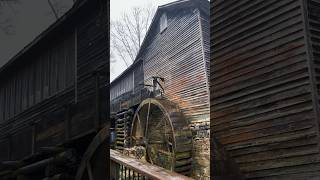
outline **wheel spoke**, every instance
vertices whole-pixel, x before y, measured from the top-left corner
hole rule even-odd
[[[135,143],[130,145],[132,146],[137,145],[137,144],[142,145],[141,142],[140,143],[142,137],[143,140],[144,136],[144,132],[143,130],[141,121],[139,112],[136,112],[137,122],[132,128],[133,131],[135,131],[131,134],[133,135],[132,138],[133,139]],[[138,142],[139,140],[139,143],[136,142]]]
[[[167,124],[165,120],[165,125],[164,136],[166,143],[167,151],[171,152],[170,149],[170,145],[167,143],[169,143],[169,139],[166,137],[168,136],[167,133]]]
[[[91,166],[90,162],[88,162],[87,165],[87,170],[89,178],[89,180],[94,180]]]
[[[149,134],[148,133],[149,137],[153,137],[153,135],[159,133],[157,130],[159,130],[159,128],[164,128],[160,125],[164,125],[162,123],[162,121],[160,121],[153,127],[152,128],[152,129],[150,133]]]
[[[145,133],[144,134],[146,138],[148,135],[148,126],[149,122],[150,110],[151,103],[149,101],[148,105],[147,116],[145,128]]]
[[[181,163],[184,166],[187,162],[183,164],[180,160],[187,161],[190,156],[191,159],[191,153],[186,152],[182,153],[176,150],[178,148],[183,148],[180,146],[186,146],[185,142],[175,142],[175,137],[180,135],[180,130],[183,134],[190,130],[186,129],[188,128],[182,129],[181,128],[187,127],[184,121],[183,117],[179,117],[181,114],[175,112],[175,109],[171,109],[171,104],[166,102],[166,100],[148,99],[143,101],[135,114],[135,121],[136,125],[134,125],[133,133],[135,136],[135,141],[138,142],[139,134],[143,139],[143,143],[140,145],[144,146],[146,153],[146,160],[151,163],[165,168],[171,170],[176,170],[176,164],[177,160],[180,168]],[[187,169],[183,168],[183,172],[189,169],[186,167]],[[171,124],[172,119],[175,123]],[[177,129],[179,132],[175,133]],[[176,127],[171,127],[174,125]]]
[[[138,111],[137,115],[138,123],[138,127],[136,128],[139,128],[139,132],[141,132],[141,136],[144,136],[144,133],[142,129],[141,124],[140,115]],[[143,133],[143,134],[142,135],[142,133]]]

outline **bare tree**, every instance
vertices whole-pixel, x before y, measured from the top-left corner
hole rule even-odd
[[[147,7],[143,8],[138,7],[134,7],[131,11],[127,13],[123,13],[119,19],[111,21],[110,34],[110,57],[115,59],[111,59],[112,62],[116,62],[120,59],[125,63],[127,67],[134,61],[142,43],[144,37],[146,33],[151,22],[153,16],[155,12],[155,8],[151,5]]]

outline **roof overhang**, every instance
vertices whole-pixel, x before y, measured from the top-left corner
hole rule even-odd
[[[42,46],[46,43],[54,38],[53,34],[58,34],[59,31],[61,31],[62,27],[66,25],[70,26],[74,26],[75,24],[73,18],[77,16],[78,16],[79,12],[91,2],[91,3],[95,1],[96,0],[78,0],[70,9],[70,10],[60,17],[57,21],[52,24],[32,41],[14,56],[6,63],[1,67],[0,68],[0,78],[2,77],[5,72],[10,71],[10,67],[18,64],[23,61],[24,57],[31,52]]]

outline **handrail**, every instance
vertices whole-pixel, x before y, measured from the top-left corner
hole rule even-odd
[[[132,179],[136,180],[143,179],[166,180],[193,180],[192,178],[173,172],[158,166],[156,166],[146,162],[142,162],[137,159],[130,157],[125,155],[120,152],[110,149],[111,169],[110,168],[111,179],[113,180],[126,179]]]

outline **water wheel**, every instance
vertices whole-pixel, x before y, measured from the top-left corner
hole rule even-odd
[[[109,173],[108,169],[110,168],[108,165],[107,161],[108,161],[106,153],[108,152],[108,142],[107,144],[109,137],[109,126],[107,126],[102,129],[99,132],[92,140],[83,156],[80,164],[78,168],[75,180],[103,180],[107,178],[105,177],[109,177]]]
[[[146,160],[151,163],[165,168],[185,175],[190,175],[192,164],[192,134],[185,119],[177,105],[169,100],[149,98],[143,101],[139,106],[134,114],[131,135],[131,146],[143,146],[146,151]]]

